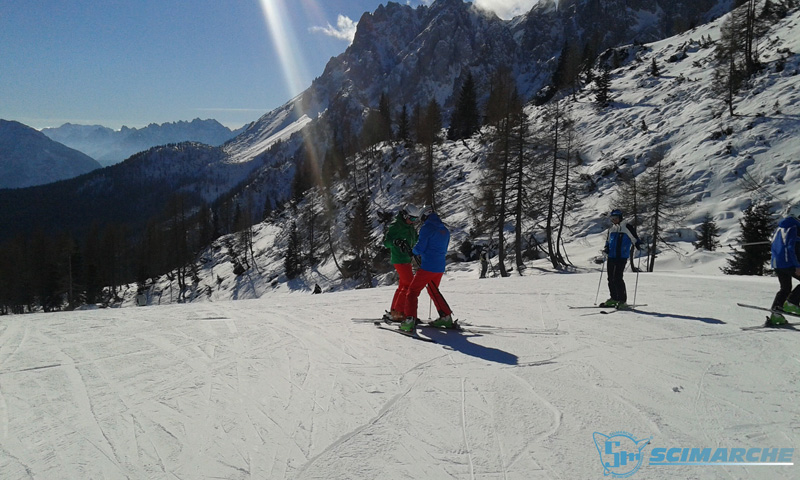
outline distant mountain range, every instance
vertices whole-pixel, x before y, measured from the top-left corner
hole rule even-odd
[[[15,121],[0,120],[0,189],[28,187],[50,183],[75,177],[102,167],[99,163],[83,153],[52,140],[39,131]]]
[[[99,125],[79,125],[67,123],[57,128],[46,128],[41,131],[51,139],[91,156],[103,166],[113,165],[122,161],[137,153],[156,146],[179,143],[188,141],[201,143],[212,146],[219,146],[238,135],[244,128],[232,130],[211,119],[204,120],[195,119],[190,122],[182,121],[160,124],[152,124],[140,129],[123,126],[119,131]]]

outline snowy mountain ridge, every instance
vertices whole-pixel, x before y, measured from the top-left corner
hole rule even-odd
[[[737,117],[726,116],[724,103],[711,93],[713,40],[719,37],[720,20],[655,43],[619,49],[629,54],[623,65],[612,72],[612,108],[598,112],[591,89],[586,89],[562,100],[576,120],[584,161],[582,177],[589,189],[569,218],[570,235],[566,248],[577,268],[594,268],[597,253],[602,247],[605,215],[610,209],[620,167],[641,172],[649,155],[657,148],[665,148],[667,161],[681,179],[684,189],[681,193],[689,210],[683,221],[668,228],[668,236],[679,246],[673,251],[662,252],[656,268],[698,268],[702,273],[718,272],[730,252],[726,245],[736,242],[742,210],[755,201],[771,202],[778,216],[786,203],[800,202],[797,190],[796,152],[800,149],[800,62],[791,52],[800,51],[800,40],[795,33],[800,27],[800,14],[796,11],[771,27],[760,53],[765,67],[752,78],[752,86],[736,98]],[[233,275],[233,264],[223,238],[204,255],[204,266],[193,298],[202,299],[256,298],[278,289],[309,289],[317,282],[326,290],[348,288],[330,261],[297,280],[290,281],[283,276],[283,260],[291,221],[303,221],[286,211],[282,217],[256,226],[256,257],[259,267],[241,276]],[[464,142],[444,142],[436,148],[436,162],[442,166],[440,214],[454,231],[450,249],[455,253],[464,241],[487,241],[474,235],[470,211],[480,183],[487,149],[480,135]],[[400,165],[413,154],[400,145],[383,145],[383,162],[391,166],[371,183],[381,186],[372,197],[374,212],[393,212],[412,198],[415,190]],[[708,212],[721,228],[723,249],[713,252],[695,251],[690,242],[694,240],[694,231]],[[342,239],[348,221],[346,209],[342,209],[333,238]],[[347,191],[340,184],[332,190],[339,204],[348,203]],[[749,192],[745,176],[763,183],[762,192]],[[152,290],[163,293],[153,302],[175,301],[164,296],[169,283],[161,283]],[[527,111],[534,124],[541,115],[543,107],[529,106]],[[656,78],[647,73],[653,60],[663,72]],[[391,274],[377,277],[378,284],[393,282]],[[376,222],[373,238],[380,239],[383,228]],[[547,268],[541,261],[532,263],[538,268]],[[449,267],[456,270],[468,267],[456,264]],[[306,202],[320,201],[312,196]]]
[[[521,94],[525,99],[537,96],[550,83],[559,57],[565,45],[590,45],[596,55],[607,48],[629,43],[654,41],[670,35],[678,28],[707,22],[729,10],[731,0],[704,0],[686,3],[657,0],[565,2],[558,4],[552,0],[538,2],[526,15],[505,21],[462,0],[436,0],[429,6],[412,7],[391,2],[361,16],[353,42],[344,53],[330,60],[323,72],[308,89],[282,107],[266,114],[248,127],[245,137],[271,137],[286,126],[288,111],[296,119],[326,116],[340,128],[335,134],[341,143],[343,131],[359,132],[365,110],[377,107],[381,94],[386,93],[395,105],[425,105],[433,98],[441,105],[447,118],[452,109],[460,87],[470,72],[484,92],[479,101],[485,102],[488,97],[490,78],[501,67],[511,68]]]

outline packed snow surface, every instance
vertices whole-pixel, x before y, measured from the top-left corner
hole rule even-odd
[[[642,451],[642,465],[632,478],[800,479],[799,466],[654,466],[649,463],[655,448],[796,448],[800,441],[800,331],[742,328],[763,323],[763,313],[735,306],[737,301],[768,306],[777,288],[776,279],[710,275],[682,270],[626,275],[630,300],[646,304],[636,312],[600,313],[601,309],[571,309],[605,299],[607,290],[599,269],[572,274],[529,273],[521,277],[478,279],[475,269],[448,272],[440,288],[462,321],[484,326],[481,333],[419,330],[439,344],[420,342],[352,319],[379,317],[395,291],[390,287],[320,294],[277,292],[257,299],[0,317],[0,479],[37,479],[245,479],[574,479],[603,478],[603,466],[593,435],[620,432],[651,441]],[[423,292],[419,316],[428,317],[428,300]]]

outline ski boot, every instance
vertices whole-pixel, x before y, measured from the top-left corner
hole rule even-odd
[[[429,325],[433,327],[446,329],[450,329],[454,328],[454,322],[451,315],[446,315],[430,322],[429,321]]]
[[[621,301],[617,303],[615,307],[618,310],[629,310],[632,308],[625,302]]]
[[[405,318],[399,326],[399,330],[408,333],[413,333],[415,332],[417,320],[413,317],[409,317],[411,316]]]
[[[777,311],[773,311],[771,315],[767,319],[765,326],[767,327],[780,326],[784,325],[788,323],[785,317],[781,313]]]
[[[787,301],[786,301],[783,306],[783,311],[789,313],[797,315],[800,315],[800,306],[791,303]]]
[[[601,303],[597,306],[602,307],[612,307],[612,308],[616,307],[619,302],[613,299],[609,299],[604,302]]]

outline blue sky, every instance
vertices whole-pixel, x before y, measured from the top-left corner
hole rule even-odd
[[[1,0],[0,9],[0,119],[15,120],[35,128],[58,126],[64,123],[98,124],[117,129],[124,125],[131,127],[198,118],[213,118],[234,129],[279,106],[308,87],[313,79],[321,74],[328,60],[346,50],[361,14],[373,11],[385,1],[373,0]],[[505,19],[528,9],[537,0],[474,0],[478,4],[493,10]],[[399,0],[411,6],[432,3],[428,0]]]

